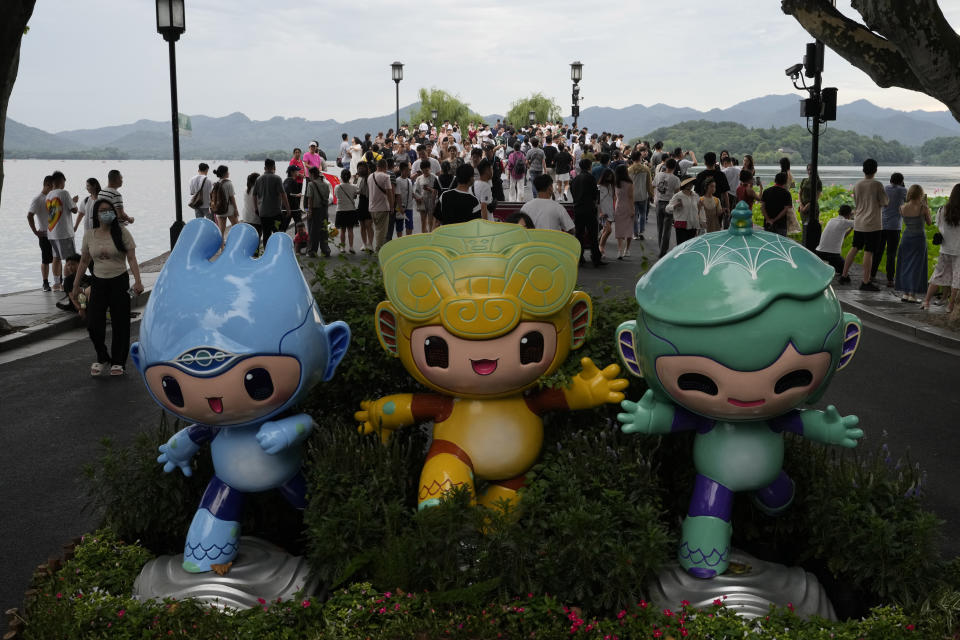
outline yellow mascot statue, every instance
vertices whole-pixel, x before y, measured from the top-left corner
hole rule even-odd
[[[479,504],[494,508],[516,500],[526,474],[538,459],[543,439],[542,415],[547,411],[585,409],[622,401],[627,380],[620,378],[616,363],[599,370],[589,358],[582,358],[582,369],[567,388],[533,390],[540,378],[557,370],[571,350],[582,346],[593,316],[589,295],[574,290],[581,244],[572,236],[558,231],[526,229],[516,225],[478,220],[441,227],[432,233],[399,238],[384,245],[379,255],[388,300],[378,304],[375,321],[381,346],[393,357],[399,357],[410,376],[438,393],[396,394],[363,403],[355,416],[363,433],[377,433],[385,443],[396,428],[433,420],[433,440],[422,469],[418,499],[420,509],[438,504],[446,492],[466,486]],[[486,480],[488,489],[478,497],[474,494],[477,480]]]

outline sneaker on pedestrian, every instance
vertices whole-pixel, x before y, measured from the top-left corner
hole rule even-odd
[[[104,369],[104,365],[99,362],[93,362],[90,367],[90,375],[94,377],[101,375]]]
[[[52,291],[63,291],[63,286],[61,283],[57,282],[58,283],[54,283],[52,287]]]
[[[851,280],[849,276],[845,276],[841,275],[838,279],[838,283],[841,284],[850,284]]]
[[[51,292],[52,290],[51,286],[47,280],[44,280],[42,284],[42,290],[45,292]]]
[[[110,368],[110,376],[120,376],[124,375],[125,371],[123,365],[112,365]]]
[[[859,290],[864,291],[872,291],[877,292],[881,289],[871,282],[864,282],[859,286]]]

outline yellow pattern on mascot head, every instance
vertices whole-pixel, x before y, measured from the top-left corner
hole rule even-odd
[[[375,318],[380,343],[389,354],[400,358],[410,375],[439,394],[398,394],[363,403],[356,417],[364,433],[378,432],[385,442],[395,428],[433,419],[435,436],[421,475],[419,507],[437,504],[444,493],[459,485],[473,489],[477,477],[491,484],[479,502],[488,505],[515,498],[526,473],[537,460],[543,439],[542,414],[547,411],[590,408],[620,401],[628,381],[618,378],[619,368],[615,363],[600,371],[587,357],[582,360],[583,369],[567,388],[526,392],[543,376],[556,370],[570,352],[582,346],[593,313],[589,296],[574,290],[581,244],[572,236],[558,231],[525,229],[516,225],[475,220],[467,223],[445,226],[432,233],[405,237],[386,243],[379,255],[388,300],[379,304]]]

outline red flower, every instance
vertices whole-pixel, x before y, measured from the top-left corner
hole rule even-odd
[[[663,611],[663,615],[667,617],[671,617],[673,614],[673,612],[669,609],[664,609]]]
[[[125,614],[125,609],[122,609],[118,611],[117,616],[118,618],[122,618]]]
[[[310,607],[311,603],[310,600],[303,600],[302,603],[301,602],[303,608],[307,608]]]
[[[788,603],[787,606],[787,607],[790,612],[794,612],[795,610],[794,606],[792,603]]]
[[[685,599],[681,601],[681,603],[682,607],[686,607],[690,606],[690,602],[687,600]]]
[[[904,627],[908,630],[913,631],[915,628],[916,627],[912,624],[908,624]]]
[[[263,605],[266,604],[266,600],[262,598],[258,598],[257,600],[259,604]]]

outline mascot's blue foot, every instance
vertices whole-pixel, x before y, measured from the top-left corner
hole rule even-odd
[[[725,572],[729,566],[730,540],[732,533],[732,527],[730,523],[722,519],[710,516],[688,516],[684,521],[682,527],[682,543],[678,554],[680,565],[694,577],[708,579]]]
[[[185,546],[182,566],[187,572],[198,573],[216,570],[220,573],[226,573],[225,565],[231,563],[237,555],[240,532],[240,522],[222,520],[213,516],[207,509],[200,509],[196,513],[189,529]]]

